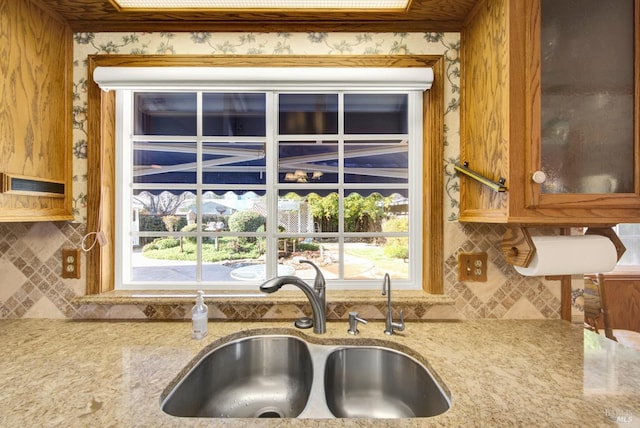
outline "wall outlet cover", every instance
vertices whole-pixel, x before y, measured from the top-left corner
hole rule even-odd
[[[81,248],[73,248],[71,249],[62,249],[62,278],[71,278],[78,279],[81,277],[80,266]]]
[[[458,281],[463,282],[487,282],[487,261],[488,257],[486,252],[481,252],[477,253],[458,253]]]

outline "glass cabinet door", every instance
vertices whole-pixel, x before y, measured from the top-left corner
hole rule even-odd
[[[540,149],[541,169],[546,177],[542,180],[540,193],[545,194],[610,194],[634,192],[635,149],[634,106],[634,21],[635,17],[634,0],[541,0],[541,119],[541,145]]]

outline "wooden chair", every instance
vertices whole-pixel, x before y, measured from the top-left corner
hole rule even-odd
[[[604,275],[598,274],[595,281],[587,277],[584,280],[584,304],[585,328],[592,330],[599,334],[603,334],[599,330],[599,324],[603,326],[604,334],[607,338],[614,340],[625,346],[640,352],[640,332],[629,330],[612,328],[610,321],[610,314],[606,296],[606,287],[604,287]]]

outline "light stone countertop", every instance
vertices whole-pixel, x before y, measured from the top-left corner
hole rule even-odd
[[[209,335],[202,342],[190,339],[190,322],[140,322],[33,320],[0,320],[0,426],[91,427],[268,426],[324,427],[329,426],[459,426],[590,427],[607,426],[640,427],[640,354],[569,323],[557,320],[492,320],[449,322],[409,322],[404,332],[390,337],[383,334],[384,323],[374,322],[359,326],[361,335],[347,335],[347,322],[328,322],[326,335],[293,329],[290,322],[209,322]],[[164,414],[160,408],[160,399],[165,389],[194,358],[228,335],[249,335],[253,329],[274,333],[288,333],[303,337],[314,343],[343,341],[349,344],[386,341],[390,347],[399,347],[419,357],[441,379],[452,396],[452,408],[442,415],[424,419],[385,420],[355,419],[200,419],[178,418]]]

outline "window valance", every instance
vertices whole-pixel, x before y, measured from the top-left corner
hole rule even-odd
[[[387,68],[377,67],[203,67],[97,67],[94,71],[94,80],[104,91],[123,89],[168,90],[259,90],[267,87],[272,90],[307,90],[311,87],[318,89],[406,90],[429,90],[433,81],[433,70],[428,67]]]

